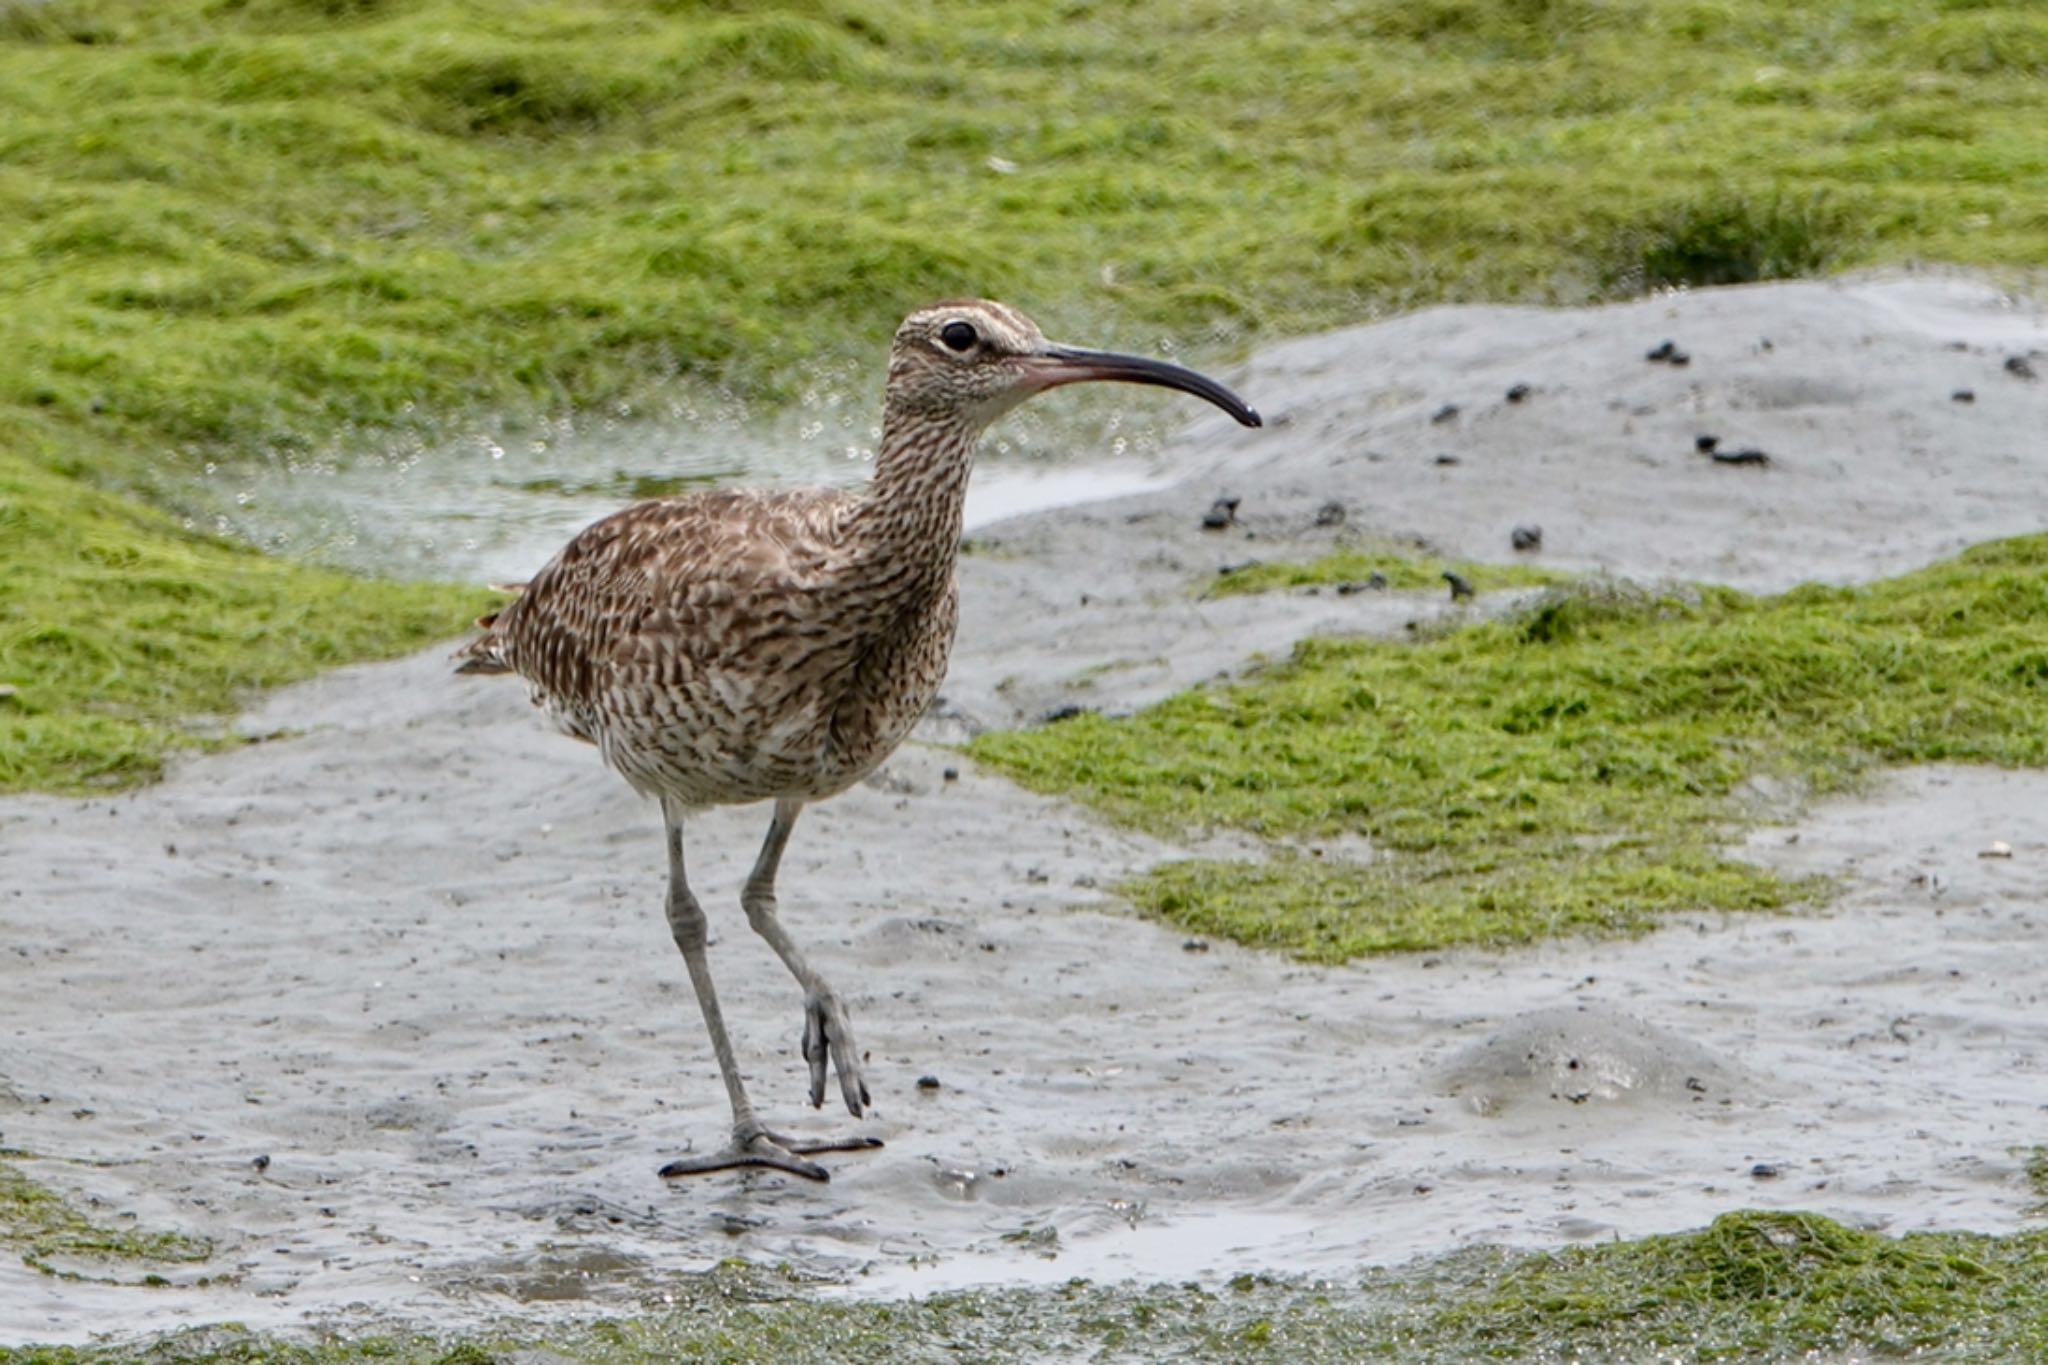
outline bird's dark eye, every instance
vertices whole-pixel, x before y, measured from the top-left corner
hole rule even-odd
[[[978,333],[971,323],[956,320],[948,323],[940,329],[939,337],[946,346],[957,352],[966,352],[978,341]]]

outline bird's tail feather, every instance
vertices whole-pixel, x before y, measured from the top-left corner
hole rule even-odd
[[[495,630],[499,614],[494,612],[477,618],[475,625],[486,633],[462,645],[451,657],[457,660],[455,672],[460,674],[493,675],[514,671],[502,651],[502,639]],[[500,591],[518,593],[524,590],[525,584],[492,585]]]
[[[462,645],[451,657],[457,661],[454,671],[459,674],[501,674],[513,671],[500,650],[501,641],[492,629],[496,620],[496,613],[479,618],[476,624],[485,630],[485,634]]]

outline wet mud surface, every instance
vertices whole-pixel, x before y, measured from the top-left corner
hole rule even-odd
[[[1640,941],[1380,958],[1329,970],[1207,942],[1131,917],[1103,888],[1177,850],[977,773],[934,742],[1068,702],[1127,707],[1322,630],[1395,630],[1450,603],[1384,594],[1197,600],[1187,588],[1219,558],[1313,553],[1321,504],[1344,501],[1348,526],[1505,560],[1513,524],[1542,523],[1546,564],[1767,586],[1892,573],[1987,537],[2040,528],[2048,496],[2044,387],[1999,374],[2005,355],[2048,346],[2041,318],[1963,280],[1732,290],[1581,313],[1448,309],[1262,353],[1241,387],[1286,424],[1244,439],[1204,422],[1173,452],[1187,473],[1173,488],[1004,523],[962,564],[966,619],[944,710],[873,782],[804,815],[783,866],[783,918],[851,1007],[877,1105],[866,1121],[804,1107],[800,995],[736,904],[766,811],[714,811],[688,832],[695,884],[713,918],[712,964],[756,1103],[785,1131],[879,1135],[884,1150],[834,1159],[827,1187],[767,1174],[659,1182],[663,1161],[722,1142],[727,1118],[716,1069],[662,916],[659,820],[582,748],[545,730],[516,687],[450,676],[440,655],[338,673],[266,699],[243,723],[267,742],[186,763],[159,787],[109,800],[0,802],[0,1146],[35,1154],[16,1164],[95,1214],[213,1238],[216,1256],[145,1289],[125,1267],[54,1279],[0,1256],[0,1343],[224,1321],[463,1324],[516,1310],[585,1313],[659,1303],[665,1280],[728,1256],[787,1263],[848,1293],[893,1295],[966,1285],[1222,1276],[1249,1269],[1336,1275],[1482,1242],[1535,1247],[1692,1227],[1735,1207],[1799,1208],[1882,1229],[2019,1227],[2032,1203],[2018,1150],[2041,1140],[2048,1051],[2048,774],[1917,769],[1754,834],[1747,856],[1845,886],[1827,910],[1786,917],[1691,915]],[[1772,453],[1764,468],[1715,466],[1692,447],[1698,426]],[[1243,498],[1240,528],[1204,533],[1200,515],[1224,491]],[[1641,356],[1668,334],[1693,354],[1684,372]]]

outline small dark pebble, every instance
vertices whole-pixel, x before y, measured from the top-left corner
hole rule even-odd
[[[1507,389],[1505,395],[1506,401],[1512,404],[1521,402],[1528,397],[1532,390],[1530,385],[1518,382]]]
[[[1461,463],[1460,458],[1455,455],[1445,453],[1436,455],[1433,462],[1439,466],[1455,466]]]
[[[919,1077],[916,1082],[916,1086],[919,1090],[928,1091],[934,1091],[941,1088],[941,1082],[936,1076],[927,1074]]]
[[[271,1163],[272,1159],[268,1154],[260,1154],[253,1158],[251,1164],[254,1169],[260,1172],[267,1170]]]
[[[1511,544],[1516,551],[1532,551],[1541,548],[1543,535],[1542,528],[1536,525],[1524,525],[1514,527],[1511,532]]]
[[[1689,365],[1691,357],[1688,353],[1682,350],[1674,350],[1666,359],[1667,363],[1675,367],[1681,367]]]
[[[1206,940],[1192,938],[1185,941],[1182,946],[1184,951],[1194,953],[1208,952],[1210,946]]]
[[[1237,510],[1241,500],[1235,497],[1219,497],[1202,517],[1201,525],[1204,529],[1213,530],[1223,529],[1234,524]]]
[[[1366,588],[1374,590],[1386,590],[1389,586],[1389,579],[1384,573],[1376,570],[1369,574],[1365,582]]]
[[[1768,454],[1756,448],[1745,448],[1732,451],[1714,450],[1711,454],[1711,459],[1719,463],[1734,465],[1767,465],[1771,462]]]
[[[2004,363],[2004,369],[2017,377],[2031,379],[2039,377],[2028,356],[2016,354],[2008,357]]]
[[[1449,585],[1451,599],[1455,601],[1473,596],[1475,591],[1469,581],[1454,571],[1447,570],[1442,573],[1443,578]]]
[[[1341,526],[1346,522],[1347,514],[1344,504],[1336,500],[1331,500],[1326,502],[1319,508],[1315,518],[1315,525],[1319,527]]]
[[[1960,403],[1974,403],[1976,396],[1973,389],[1965,388],[1958,388],[1951,393],[1951,400]]]
[[[1761,1180],[1774,1179],[1780,1174],[1778,1168],[1773,1164],[1759,1162],[1752,1166],[1750,1174],[1753,1178]]]
[[[1645,359],[1654,362],[1669,360],[1677,351],[1675,342],[1667,338],[1645,353]]]
[[[1695,436],[1695,450],[1701,453],[1712,453],[1718,444],[1719,436],[1710,434],[1700,434]]]
[[[958,780],[960,776],[960,772],[958,768],[949,766],[942,770],[942,780],[946,782],[954,782]]]
[[[1440,424],[1448,422],[1456,418],[1461,410],[1458,404],[1448,402],[1438,409],[1430,419],[1433,424]]]
[[[1041,724],[1050,724],[1067,721],[1090,713],[1092,708],[1077,704],[1069,703],[1052,708],[1038,717]]]

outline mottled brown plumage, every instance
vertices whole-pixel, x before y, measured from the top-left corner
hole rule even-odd
[[[948,301],[910,315],[893,340],[876,472],[867,490],[714,491],[642,503],[603,519],[576,536],[462,651],[461,672],[515,672],[528,681],[533,699],[566,732],[597,745],[610,767],[663,805],[670,855],[669,919],[704,1012],[735,1114],[733,1146],[711,1157],[669,1163],[665,1175],[761,1164],[823,1180],[825,1171],[796,1153],[879,1143],[798,1143],[770,1134],[754,1116],[737,1073],[704,958],[704,917],[684,879],[680,827],[689,812],[709,805],[774,800],[776,815],[742,898],[750,920],[804,986],[812,1105],[822,1104],[828,1060],[855,1117],[869,1101],[844,1009],[775,919],[774,873],[801,805],[840,792],[877,768],[924,714],[943,678],[959,609],[954,575],[972,450],[986,424],[1031,394],[1071,381],[1116,380],[1164,385],[1202,396],[1251,426],[1258,416],[1214,381],[1164,362],[1051,345],[1025,316],[996,302]]]

